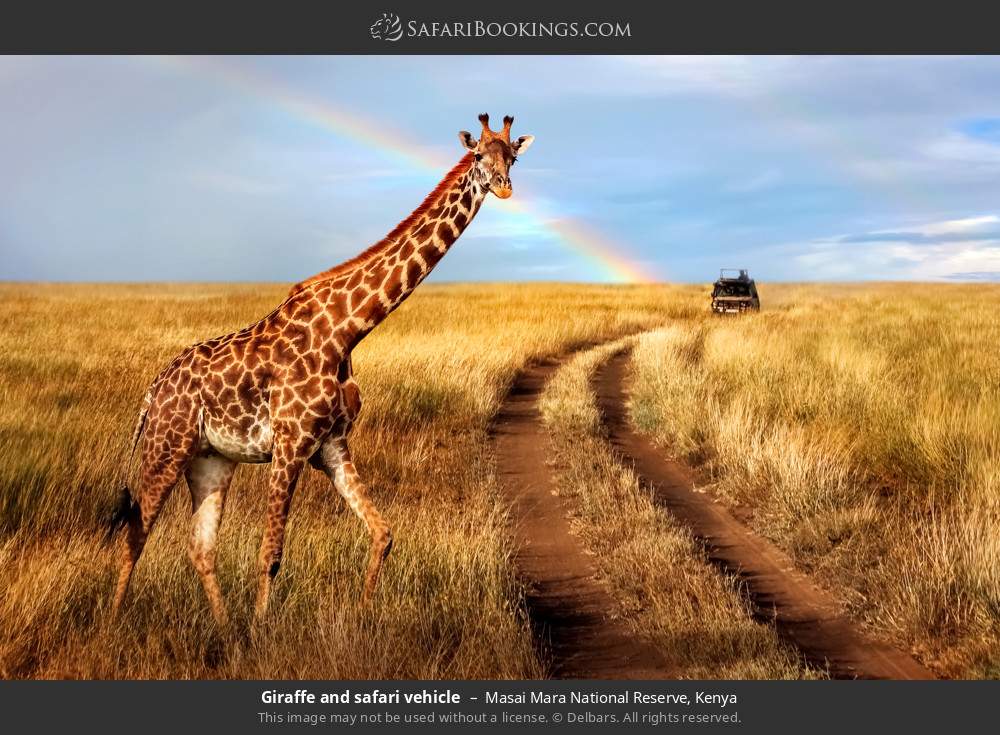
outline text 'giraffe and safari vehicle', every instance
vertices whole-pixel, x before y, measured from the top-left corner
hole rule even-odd
[[[458,135],[466,153],[422,203],[384,238],[354,258],[296,284],[282,304],[258,322],[236,332],[193,345],[182,352],[156,377],[146,394],[132,442],[142,446],[137,491],[124,489],[115,524],[127,526],[112,609],[120,610],[136,563],[169,494],[184,474],[192,494],[193,521],[188,555],[200,576],[214,616],[221,625],[228,619],[215,570],[216,545],[227,492],[238,463],[270,463],[266,524],[258,557],[257,617],[264,615],[283,552],[286,523],[296,482],[307,463],[327,474],[335,487],[370,532],[372,543],[362,599],[370,599],[393,541],[389,526],[372,502],[352,462],[347,438],[362,405],[350,357],[355,346],[411,294],[465,230],[490,192],[502,200],[511,197],[510,167],[534,140],[530,134],[510,140],[512,117],[506,116],[498,133],[490,129],[488,114],[480,114],[480,137],[462,130]]]

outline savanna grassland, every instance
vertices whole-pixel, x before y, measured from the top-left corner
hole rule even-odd
[[[318,471],[304,473],[293,502],[285,554],[268,617],[261,626],[251,623],[257,549],[264,515],[266,466],[240,466],[227,500],[217,566],[234,624],[219,631],[186,553],[191,499],[183,483],[176,488],[141,558],[122,617],[108,614],[118,549],[106,535],[120,486],[135,480],[128,444],[145,387],[180,348],[238,328],[269,312],[287,293],[281,285],[60,285],[0,284],[5,323],[0,334],[0,669],[2,677],[171,678],[533,678],[546,676],[549,664],[532,640],[487,429],[517,371],[531,359],[590,342],[620,342],[578,354],[557,373],[542,399],[560,490],[574,504],[574,526],[634,631],[655,641],[681,676],[771,678],[816,677],[768,626],[753,622],[739,586],[710,567],[686,530],[653,505],[630,471],[615,461],[600,433],[588,377],[617,345],[634,344],[632,419],[671,455],[690,463],[725,501],[742,507],[753,527],[783,547],[873,632],[913,651],[945,675],[995,677],[1000,659],[1000,494],[996,464],[1000,442],[1000,357],[995,356],[1000,289],[988,286],[898,285],[761,287],[762,313],[742,318],[712,318],[704,286],[425,285],[356,349],[353,363],[365,404],[352,436],[353,458],[397,539],[372,607],[357,604],[369,540],[362,526]]]
[[[876,633],[917,654],[944,674],[957,677],[1000,676],[1000,358],[995,346],[1000,338],[1000,286],[886,284],[880,285],[764,287],[761,297],[766,310],[750,318],[681,321],[639,337],[633,359],[632,420],[669,452],[700,468],[704,482],[750,515],[750,525],[778,543]]]
[[[118,488],[135,479],[127,445],[146,386],[178,351],[189,344],[242,327],[270,311],[288,291],[279,285],[0,285],[5,324],[0,337],[0,641],[0,675],[5,677],[526,678],[545,676],[546,662],[532,644],[510,558],[511,547],[486,439],[488,425],[517,369],[533,357],[555,353],[581,342],[613,338],[694,314],[697,289],[687,287],[425,286],[355,350],[354,370],[364,397],[363,413],[351,436],[354,459],[397,540],[372,607],[357,604],[369,540],[363,527],[318,471],[306,472],[294,497],[284,560],[268,620],[257,628],[250,623],[256,554],[264,516],[266,466],[241,466],[229,494],[219,547],[219,576],[234,622],[231,631],[218,632],[186,553],[191,498],[183,482],[173,493],[140,560],[123,616],[113,621],[108,610],[118,549],[104,540]]]

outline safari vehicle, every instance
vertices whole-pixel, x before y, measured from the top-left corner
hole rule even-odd
[[[736,314],[751,311],[759,311],[760,303],[755,283],[746,269],[724,269],[720,269],[720,277],[714,284],[712,294],[712,311],[716,314]]]

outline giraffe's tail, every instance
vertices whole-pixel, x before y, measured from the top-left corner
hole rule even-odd
[[[133,432],[131,443],[131,451],[133,455],[145,427],[147,416],[152,400],[154,392],[159,383],[159,376],[155,382],[151,385],[145,394],[136,425]]]
[[[109,541],[113,539],[135,513],[138,509],[138,504],[135,500],[132,492],[127,484],[123,484],[118,492],[118,498],[111,515],[107,537]],[[145,394],[136,425],[132,435],[130,457],[134,454],[145,428],[147,416],[152,401],[153,395],[162,377],[162,373],[153,382]]]
[[[130,488],[126,485],[122,485],[119,491],[117,502],[112,512],[111,518],[108,527],[107,539],[109,542],[115,538],[123,527],[127,525],[138,510],[138,503],[134,500]]]

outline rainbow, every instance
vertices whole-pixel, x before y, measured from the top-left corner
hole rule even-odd
[[[267,102],[295,119],[377,150],[381,155],[427,174],[438,175],[449,169],[453,162],[443,161],[409,140],[400,132],[381,125],[375,121],[333,105],[329,101],[306,95],[272,78],[259,73],[246,64],[238,64],[221,57],[168,56],[164,57],[143,56],[134,58],[196,75],[201,79],[208,78]],[[594,267],[602,280],[627,283],[650,283],[661,279],[652,270],[627,257],[625,248],[578,220],[565,218],[555,219],[543,216],[526,201],[513,199],[505,202],[506,207],[539,228],[552,234],[562,246],[581,257]]]

